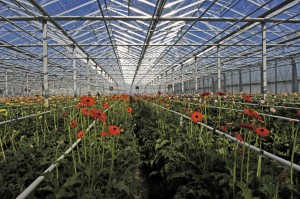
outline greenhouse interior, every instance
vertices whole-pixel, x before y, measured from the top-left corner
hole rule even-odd
[[[300,0],[0,0],[0,199],[67,199],[72,198],[93,199],[300,199],[300,193],[300,81]]]

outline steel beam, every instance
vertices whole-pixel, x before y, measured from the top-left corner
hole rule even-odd
[[[150,19],[151,19],[150,24],[148,28],[147,34],[146,34],[142,50],[141,51],[135,73],[134,74],[131,85],[131,89],[132,91],[132,87],[135,81],[135,79],[141,64],[143,60],[147,50],[149,44],[153,35],[153,30],[155,30],[157,25],[159,21],[157,20],[160,18],[163,11],[164,6],[166,2],[166,0],[160,0],[162,1],[157,1],[156,4],[153,14]],[[154,19],[155,18],[157,19]]]
[[[59,30],[74,44],[78,47],[79,51],[80,50],[89,57],[89,55],[87,51],[86,51],[80,46],[77,43],[61,26],[61,25],[54,20],[48,13],[40,4],[35,1],[37,0],[27,0],[30,2],[45,16],[42,17],[46,17],[46,20],[48,20]],[[97,65],[97,62],[91,58],[93,62],[94,61]],[[3,18],[1,17],[0,17],[1,20]],[[104,70],[106,72],[103,68],[102,70]],[[99,66],[101,69],[100,65]],[[5,20],[7,20],[6,18]]]
[[[300,23],[300,19],[291,19],[287,20],[282,18],[245,18],[237,17],[239,18],[223,17],[220,18],[216,17],[175,17],[177,16],[171,17],[161,17],[153,16],[155,17],[139,16],[84,16],[51,16],[51,18],[47,16],[38,16],[34,17],[22,16],[14,16],[12,17],[0,17],[0,21],[39,21],[44,20],[67,21],[87,21],[85,20],[92,21],[113,21],[117,20],[122,21],[136,21],[134,20],[143,21],[149,21],[153,20],[164,21],[186,21],[209,22],[249,22],[282,23]]]
[[[49,107],[49,92],[48,71],[48,54],[47,37],[47,31],[48,27],[47,25],[47,21],[42,21],[43,37],[43,59],[44,77],[43,82],[44,92],[45,106],[48,107]]]
[[[138,46],[145,47],[143,46],[157,47],[164,46],[171,47],[175,46],[173,47],[179,46],[177,47],[188,46],[193,46],[197,47],[202,46],[212,47],[219,46],[227,46],[225,47],[237,46],[254,47],[261,46],[261,44],[225,44],[227,43],[220,44],[214,43],[210,44],[204,43],[195,43],[175,44],[166,44],[160,43],[150,44],[152,43],[145,44],[137,43],[135,44],[113,44],[113,46]],[[8,47],[6,48],[13,47],[41,47],[44,45],[40,44],[22,44],[16,45],[4,44],[0,44],[0,47]],[[289,44],[279,43],[277,44],[266,44],[266,46],[271,47],[278,47],[282,46],[287,47],[300,47],[300,45],[298,44]],[[101,46],[112,46],[112,44],[99,44],[87,43],[83,43],[81,44],[79,43],[75,45],[84,47],[86,46],[90,47]],[[70,47],[73,45],[69,44],[50,44],[47,46],[52,47]],[[236,56],[236,58],[243,57],[247,57],[245,56]],[[189,58],[193,57],[195,56],[189,56],[191,57]],[[210,56],[213,57],[217,57],[215,56]],[[202,56],[198,56],[196,57],[200,57]]]

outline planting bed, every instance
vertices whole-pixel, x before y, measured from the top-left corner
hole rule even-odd
[[[264,100],[257,96],[202,93],[198,95],[162,96],[136,96],[132,99],[126,95],[107,96],[98,98],[84,96],[79,98],[61,97],[53,97],[49,108],[44,106],[42,98],[1,99],[0,145],[1,144],[0,198],[91,198],[167,198],[267,198],[300,198],[300,160],[299,121],[300,115],[298,94],[281,95],[270,95]],[[25,189],[38,178],[42,180],[31,190]],[[27,194],[20,194],[25,190]]]

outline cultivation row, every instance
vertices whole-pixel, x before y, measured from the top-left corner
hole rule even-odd
[[[106,97],[96,100],[91,97],[85,97],[80,99],[80,105],[77,101],[69,100],[69,105],[73,104],[73,108],[69,110],[60,109],[36,118],[26,118],[27,121],[17,120],[0,127],[7,136],[1,143],[3,144],[2,155],[3,160],[1,164],[2,169],[1,176],[2,185],[0,194],[2,198],[15,198],[51,165],[77,140],[81,141],[78,146],[71,151],[70,155],[66,155],[64,159],[60,159],[53,172],[43,174],[44,180],[27,198],[132,198],[141,194],[141,189],[138,182],[140,158],[139,157],[138,148],[134,138],[133,129],[133,125],[131,117],[131,110],[128,104],[128,96],[116,97]],[[88,131],[85,130],[94,123],[92,128]],[[14,134],[14,141],[8,138]],[[16,134],[11,130],[16,128],[15,132],[20,132]],[[54,121],[57,125],[55,129]]]
[[[270,101],[250,107],[249,103],[254,103],[250,96],[240,95],[233,96],[203,93],[198,95],[164,96],[138,96],[130,100],[129,96],[123,95],[97,98],[89,97],[82,97],[78,99],[62,98],[49,109],[43,107],[42,101],[33,103],[32,106],[42,107],[43,112],[51,110],[49,113],[12,121],[1,125],[0,129],[4,132],[1,138],[1,167],[5,169],[0,172],[2,184],[0,191],[0,198],[15,198],[39,176],[43,175],[43,182],[36,187],[28,198],[173,198],[300,198],[300,175],[298,171],[300,163],[299,134],[299,118],[297,108],[287,111],[282,108],[274,108]],[[79,143],[69,153],[60,158],[73,143]],[[273,117],[281,111],[288,114],[283,118]],[[18,107],[26,115],[33,114],[25,108]],[[51,164],[54,169],[50,172],[43,173]],[[268,151],[274,155],[266,157]],[[283,160],[271,159],[275,156]],[[270,112],[272,107],[277,112]]]

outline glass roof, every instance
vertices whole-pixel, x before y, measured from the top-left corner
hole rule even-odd
[[[262,60],[262,23],[266,23],[267,60],[291,56],[300,53],[300,0],[294,0],[141,0],[0,0],[0,72],[4,74],[4,68],[10,68],[21,80],[27,72],[33,77],[42,81],[43,75],[43,21],[47,21],[47,32],[49,79],[59,82],[62,86],[72,88],[73,74],[73,60],[76,60],[77,73],[78,81],[86,81],[87,69],[91,70],[92,80],[100,79],[127,89],[137,86],[141,87],[153,83],[163,76],[167,79],[172,76],[172,71],[176,74],[180,74],[182,67],[186,71],[194,71],[196,66],[199,76],[211,75],[217,73],[217,61],[219,52],[221,61],[221,71],[236,69],[260,64]]]

